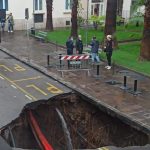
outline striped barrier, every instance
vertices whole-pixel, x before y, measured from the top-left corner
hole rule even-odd
[[[59,67],[58,71],[61,71],[63,77],[63,72],[72,71],[76,71],[83,70],[88,71],[88,76],[90,73],[90,62],[89,64],[90,59],[90,55],[86,54],[78,55],[65,55],[59,54]]]
[[[66,56],[62,56],[61,59],[62,60],[88,60],[90,57],[90,55],[64,55]]]

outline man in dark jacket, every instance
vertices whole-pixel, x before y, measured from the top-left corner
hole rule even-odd
[[[106,41],[105,45],[104,50],[106,53],[107,60],[108,64],[109,65],[104,67],[107,69],[111,69],[111,60],[113,49],[113,43],[112,36],[111,35],[107,35],[106,40]]]
[[[98,54],[99,46],[99,42],[96,38],[95,35],[92,39],[90,46],[91,44],[91,52],[92,58],[92,62],[100,62],[100,60]]]
[[[83,50],[83,45],[81,37],[81,35],[79,35],[77,40],[76,43],[76,50],[77,54],[82,54]]]
[[[66,43],[67,51],[67,55],[72,55],[73,53],[74,44],[73,43],[73,37],[69,37]]]

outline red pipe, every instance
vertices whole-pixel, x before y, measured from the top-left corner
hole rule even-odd
[[[39,125],[38,124],[31,111],[30,109],[27,113],[28,113],[29,121],[29,123],[32,129],[32,131],[36,139],[37,140],[38,140],[39,145],[42,149],[43,150],[53,150],[52,146],[50,145],[40,129]]]

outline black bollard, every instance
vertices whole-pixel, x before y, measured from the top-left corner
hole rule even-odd
[[[137,80],[134,80],[134,92],[138,91],[137,90]]]
[[[127,85],[127,78],[128,77],[124,76],[124,85],[125,89]]]
[[[47,57],[47,66],[51,65],[49,64],[49,60],[50,56],[48,54]]]
[[[99,76],[99,65],[97,65],[97,76]]]
[[[62,59],[62,54],[59,54],[60,67],[61,69],[62,65],[62,62],[61,57]]]

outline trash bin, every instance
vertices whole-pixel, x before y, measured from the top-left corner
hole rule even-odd
[[[35,29],[33,27],[29,30],[31,30],[31,34],[34,35],[35,35]]]

